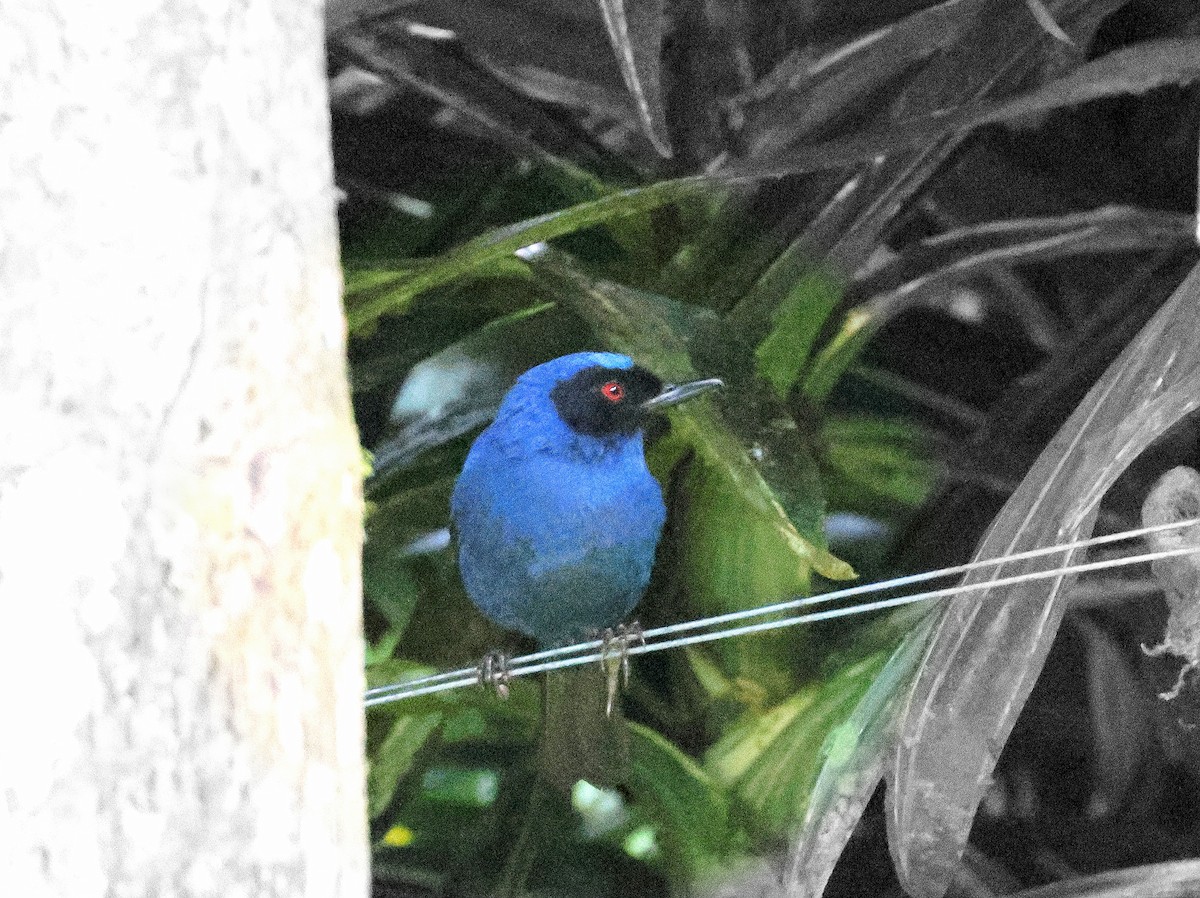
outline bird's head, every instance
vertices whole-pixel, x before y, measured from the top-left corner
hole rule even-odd
[[[582,352],[559,357],[526,371],[506,396],[497,416],[497,422],[520,426],[531,433],[577,444],[581,438],[591,438],[603,444],[618,443],[639,433],[647,416],[722,385],[718,378],[699,380],[677,385],[665,384],[658,377],[625,355],[600,352]]]

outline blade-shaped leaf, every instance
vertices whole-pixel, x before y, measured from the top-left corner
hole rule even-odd
[[[485,57],[480,62],[503,83],[536,99],[582,110],[619,123],[631,132],[638,131],[640,123],[623,92],[613,93],[596,84],[526,63],[505,65]]]
[[[802,147],[767,158],[753,158],[713,171],[712,179],[735,183],[802,172],[825,170],[866,162],[852,177],[836,177],[796,194],[787,184],[767,186],[757,196],[745,186],[735,189],[722,212],[699,241],[694,252],[683,254],[665,271],[658,289],[675,296],[695,293],[721,309],[735,303],[781,251],[793,257],[821,258],[826,266],[852,276],[872,254],[900,208],[937,172],[968,132],[940,126],[969,118],[973,110],[990,108],[985,98],[1016,89],[1037,65],[1044,35],[1030,18],[1012,22],[1004,5],[968,2],[941,11],[966,32],[916,74],[900,95],[893,118],[881,120],[875,129],[856,128],[855,137]],[[795,210],[764,239],[745,249],[735,239],[747,218],[755,217],[759,202],[769,206],[783,202]],[[1078,34],[1087,34],[1120,0],[1088,3],[1083,0],[1062,0],[1054,10]],[[895,128],[915,127],[921,134],[898,141],[890,139]],[[717,256],[711,246],[723,248]]]
[[[712,874],[720,865],[721,859],[732,855],[743,846],[731,819],[729,800],[724,788],[689,757],[653,730],[635,723],[629,723],[631,766],[630,790],[638,804],[658,825],[669,870],[685,881],[703,874]]]
[[[591,2],[563,3],[558,0],[487,0],[483,2],[465,2],[461,0],[406,0],[401,4],[386,0],[393,13],[416,23],[452,33],[472,56],[482,55],[507,65],[530,65],[557,72],[573,78],[584,78],[612,91],[613,95],[624,100],[624,91],[618,65],[609,57],[604,23],[598,10]]]
[[[804,819],[791,845],[783,882],[784,894],[792,898],[821,895],[844,848],[879,783],[895,742],[895,734],[907,689],[923,655],[933,617],[918,622],[904,638],[847,719],[829,733],[821,749],[822,766],[810,794]],[[897,614],[897,620],[912,619],[911,610]]]
[[[1041,0],[1025,0],[1026,5],[1042,29],[1053,38],[1069,46],[1074,47],[1075,43],[1056,21],[1054,17]]]
[[[837,333],[821,349],[812,360],[802,386],[803,393],[813,402],[819,404],[826,400],[836,383],[853,362],[857,360],[869,340],[889,317],[892,311],[887,303],[875,302],[865,304],[849,311]]]
[[[1119,641],[1083,615],[1075,615],[1071,620],[1084,642],[1087,661],[1086,675],[1091,723],[1096,755],[1094,770],[1095,781],[1088,805],[1090,816],[1101,817],[1117,812],[1154,741],[1153,710],[1154,698],[1144,690],[1144,685]]]
[[[940,472],[932,459],[931,437],[915,424],[897,419],[893,420],[864,416],[837,416],[826,420],[822,433],[827,448],[823,460],[838,475],[832,479],[843,497],[853,497],[853,507],[859,512],[877,507],[884,512],[897,506],[914,508],[928,497]]]
[[[409,87],[452,110],[477,130],[518,156],[534,158],[567,171],[577,171],[575,164],[568,160],[568,152],[590,151],[594,159],[599,158],[582,133],[552,116],[538,103],[513,94],[479,68],[427,42],[413,39],[402,29],[351,29],[338,35],[338,45],[357,64],[392,81]]]
[[[433,735],[442,720],[443,715],[439,710],[424,714],[397,716],[388,734],[372,757],[367,781],[368,813],[372,820],[385,810],[390,802],[401,779],[410,769],[418,752]]]
[[[1143,898],[1148,895],[1157,898],[1190,898],[1200,892],[1200,861],[1189,859],[1126,868],[1085,876],[1081,876],[1012,894],[1009,898]]]
[[[1173,37],[1140,43],[1114,52],[1078,68],[1064,76],[1029,93],[999,104],[996,108],[980,113],[979,122],[1007,120],[1114,96],[1138,95],[1166,85],[1186,85],[1200,78],[1200,37]]]
[[[960,38],[919,69],[892,104],[889,115],[879,117],[877,126],[886,133],[908,121],[937,120],[961,110],[976,109],[988,99],[1019,88],[1041,62],[1044,37],[1031,20],[1013,20],[1003,3],[990,3],[979,7],[964,3],[957,11],[969,25]],[[873,255],[898,212],[939,171],[964,138],[967,132],[951,130],[928,134],[899,153],[886,149],[861,157],[852,177],[837,184],[793,242],[848,277],[857,273]],[[1086,30],[1108,4],[1119,4],[1119,0],[1088,4],[1081,0],[1063,0],[1055,6],[1073,27]],[[839,357],[830,361],[850,361],[865,335],[844,345]],[[827,370],[840,376],[837,365]],[[858,135],[872,133],[869,127]]]
[[[911,895],[941,898],[961,858],[977,808],[999,754],[1042,667],[1064,611],[1063,588],[1068,578],[1060,576],[1019,586],[997,587],[949,602],[941,611],[926,660],[915,685],[888,782],[890,846],[902,881]],[[1200,269],[1196,268],[1093,388],[1042,455],[991,526],[975,557],[994,558],[1037,547],[1088,537],[1102,497],[1124,468],[1164,431],[1200,406],[1200,357],[1195,336],[1200,330]],[[1023,562],[968,576],[966,582],[983,582],[1025,571],[1050,570],[1078,555],[1077,551],[1065,557]]]
[[[846,120],[861,120],[862,111],[874,95],[896,90],[903,76],[915,65],[956,42],[973,21],[987,0],[949,0],[911,14],[808,62],[794,53],[754,88],[756,96],[746,114],[747,157],[764,159],[803,139],[822,134],[828,135],[832,127]]]
[[[841,328],[814,357],[804,380],[803,391],[811,401],[820,404],[878,330],[943,281],[962,277],[997,263],[1017,264],[1082,255],[1155,248],[1190,242],[1193,216],[1122,206],[1111,206],[1080,213],[1009,221],[989,222],[947,233],[931,239],[854,285],[854,293],[872,295],[871,299],[849,311]]]
[[[858,295],[872,295],[888,291],[900,296],[909,295],[947,278],[959,278],[992,264],[1024,264],[1069,256],[1141,250],[1181,244],[1193,240],[1194,215],[1115,205],[1064,215],[983,222],[935,236],[905,251],[892,262],[853,285]]]
[[[889,653],[882,650],[850,664],[828,676],[821,683],[805,688],[778,706],[731,729],[706,753],[705,768],[721,783],[728,786],[756,812],[759,822],[774,832],[786,832],[804,812],[824,759],[823,751],[832,749],[840,764],[854,752],[858,737],[845,723],[887,661]]]
[[[495,320],[411,367],[396,392],[389,417],[389,432],[372,450],[374,454],[374,476],[369,484],[373,497],[380,478],[394,470],[411,464],[424,452],[488,423],[518,374],[536,364],[573,350],[584,337],[584,328],[552,304],[541,304]]]
[[[801,278],[793,285],[775,311],[773,329],[755,350],[758,374],[771,384],[780,400],[786,400],[809,357],[819,332],[843,293],[843,286],[828,274],[817,271]]]
[[[731,165],[714,174],[723,180],[734,181],[772,177],[829,169],[920,146],[991,123],[1012,120],[1109,97],[1140,94],[1168,84],[1185,85],[1200,79],[1200,38],[1167,38],[1122,49],[1082,66],[1067,75],[1040,88],[1008,100],[987,103],[948,112],[944,110],[894,122],[869,132],[798,148],[774,156]]]
[[[655,306],[653,295],[602,282],[594,282],[560,258],[548,254],[540,260],[537,269],[549,284],[564,291],[564,301],[606,338],[606,344],[641,359],[670,377],[692,377],[682,334],[663,314],[664,306]],[[699,403],[678,410],[673,420],[679,424],[673,431],[686,432],[686,441],[702,460],[712,464],[729,482],[729,488],[770,520],[782,539],[825,576],[840,580],[853,575],[847,566],[826,552],[819,531],[798,533],[765,481],[731,432],[705,404]]]
[[[660,69],[664,16],[664,0],[597,0],[627,88],[635,103],[643,129],[657,150],[666,158],[672,155],[663,107]]]
[[[399,283],[387,283],[387,289],[371,295],[348,309],[347,316],[351,331],[362,331],[382,315],[404,309],[415,295],[500,264],[500,272],[508,274],[512,268],[508,258],[519,249],[619,218],[644,212],[694,196],[703,190],[702,178],[691,177],[659,182],[645,187],[618,191],[609,195],[488,232],[432,260],[424,260]]]

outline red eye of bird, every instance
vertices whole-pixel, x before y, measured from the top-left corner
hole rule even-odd
[[[618,403],[624,398],[625,392],[623,385],[617,381],[609,381],[602,385],[600,392],[605,398],[614,403]]]

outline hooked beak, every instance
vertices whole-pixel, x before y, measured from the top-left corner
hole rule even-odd
[[[641,407],[643,411],[649,412],[659,411],[687,400],[716,388],[724,388],[724,382],[718,378],[707,378],[678,385],[666,384],[660,393],[643,403]]]

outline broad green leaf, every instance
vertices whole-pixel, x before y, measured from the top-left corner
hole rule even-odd
[[[812,570],[832,579],[846,579],[855,576],[849,566],[799,534],[774,495],[711,408],[697,406],[673,414],[671,434],[656,445],[651,454],[654,469],[672,470],[683,460],[684,464],[677,476],[679,494],[685,498],[677,510],[673,533],[679,565],[678,579],[698,614],[714,614],[761,605],[810,592]],[[787,687],[784,680],[771,681],[767,671],[792,667],[787,661],[800,634],[782,634],[727,641],[714,649],[725,658],[731,675],[762,678],[764,688],[773,691]]]
[[[756,813],[760,822],[773,832],[785,833],[803,816],[826,753],[832,747],[841,759],[855,751],[855,736],[843,726],[888,659],[890,652],[880,651],[840,669],[820,682],[804,688],[785,702],[730,729],[705,755],[704,768],[721,784],[728,787]]]
[[[842,288],[823,272],[813,271],[796,281],[775,311],[773,329],[758,346],[755,352],[758,374],[770,384],[781,401],[788,397],[810,355],[818,334],[826,319],[842,295]]]
[[[716,872],[724,858],[731,856],[744,846],[744,839],[733,824],[728,797],[722,787],[694,761],[655,731],[635,723],[629,723],[631,762],[630,790],[639,809],[658,826],[659,841],[666,856],[665,868],[669,874],[687,881]]]
[[[351,332],[360,331],[382,315],[402,311],[416,295],[435,287],[454,282],[498,263],[504,265],[517,250],[622,217],[641,213],[690,197],[703,190],[703,178],[688,177],[615,192],[607,196],[491,231],[476,238],[437,258],[413,263],[414,268],[399,284],[391,285],[389,289],[348,306],[347,316]]]
[[[692,369],[677,322],[668,319],[670,308],[663,298],[613,284],[591,281],[559,258],[546,259],[538,264],[538,273],[547,277],[547,285],[562,295],[564,304],[576,310],[613,348],[626,353],[668,378],[683,379],[699,375]],[[854,574],[821,546],[800,535],[752,460],[709,403],[701,401],[686,405],[672,413],[672,434],[653,450],[660,460],[679,461],[685,452],[695,451],[698,458],[719,471],[733,497],[769,520],[784,544],[808,567],[831,579],[847,579]]]
[[[407,624],[417,600],[418,586],[411,572],[396,548],[368,540],[363,547],[363,585],[365,597],[387,620],[391,626],[402,631]]]
[[[354,268],[348,267],[344,270],[344,286],[345,298],[349,301],[361,301],[368,297],[372,292],[380,289],[387,290],[411,274],[410,270],[406,268],[404,260],[398,260],[393,267],[382,269]]]

